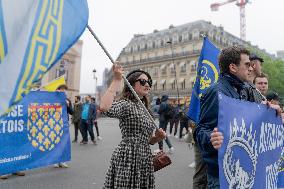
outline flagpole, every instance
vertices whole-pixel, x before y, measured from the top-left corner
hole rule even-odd
[[[136,93],[133,88],[124,75],[122,75],[122,77],[125,83],[129,88],[135,97],[136,98],[143,109],[145,113],[146,113],[154,125],[155,125],[157,129],[159,128],[155,122],[154,118],[151,115]],[[98,38],[97,36],[89,25],[87,25],[88,30],[89,30],[92,35],[96,40],[105,53],[112,63],[113,64],[115,64],[114,60],[106,49],[102,43]]]

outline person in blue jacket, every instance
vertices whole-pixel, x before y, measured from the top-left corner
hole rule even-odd
[[[82,134],[83,140],[79,143],[82,144],[87,144],[88,142],[88,132],[94,145],[96,145],[97,144],[95,138],[93,128],[93,121],[95,120],[96,116],[96,105],[92,103],[91,102],[91,97],[92,96],[88,95],[85,97],[85,101],[82,106],[81,119],[81,124],[80,126]]]
[[[252,97],[250,97],[246,87],[245,82],[249,81],[249,77],[253,69],[249,58],[250,52],[246,49],[239,46],[232,46],[222,50],[219,57],[220,76],[218,82],[212,85],[204,94],[201,98],[201,107],[199,120],[196,128],[194,134],[195,139],[201,151],[203,159],[207,165],[207,174],[208,188],[211,189],[219,188],[218,151],[217,151],[221,146],[223,142],[223,137],[222,133],[217,130],[218,116],[219,107],[218,106],[218,91],[230,97],[243,100],[249,101]]]
[[[218,104],[218,93],[220,92],[227,96],[238,99],[248,101],[255,102],[256,100],[249,86],[245,83],[250,81],[249,80],[253,68],[249,58],[250,52],[245,48],[238,46],[232,46],[222,50],[219,56],[220,77],[218,82],[209,87],[208,89],[201,98],[201,106],[200,115],[197,126],[194,132],[194,137],[201,151],[203,159],[207,165],[207,182],[208,180],[207,188],[210,189],[220,188],[219,181],[218,158],[218,150],[221,146],[223,142],[223,137],[222,133],[218,131],[217,127],[218,121],[218,113],[219,109]],[[268,106],[275,109],[278,115],[280,115],[281,111],[280,107],[267,102]]]

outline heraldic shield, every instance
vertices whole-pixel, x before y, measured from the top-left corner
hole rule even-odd
[[[43,152],[52,150],[60,141],[63,134],[63,127],[62,110],[62,106],[58,103],[41,103],[43,104],[35,103],[31,103],[28,108],[28,138],[34,148],[36,148]]]

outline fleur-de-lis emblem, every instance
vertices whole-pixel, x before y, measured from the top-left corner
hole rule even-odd
[[[31,128],[30,132],[33,138],[34,136],[35,138],[37,131],[38,131],[36,127],[32,127],[32,130]]]
[[[55,130],[58,135],[61,129],[60,125],[58,123],[54,129]]]
[[[49,125],[51,129],[53,129],[55,122],[53,119],[51,119],[48,121],[48,125]]]
[[[28,123],[28,132],[29,130],[28,138],[31,142],[32,146],[39,149],[39,150],[43,152],[55,148],[58,143],[59,143],[64,132],[63,131],[62,108],[59,104],[53,104],[45,103],[41,105],[39,104],[31,104],[28,111],[29,115]]]
[[[45,135],[47,136],[50,130],[50,129],[46,124],[43,129],[42,129]]]
[[[44,110],[43,108],[39,108],[40,117],[41,115],[42,117]]]
[[[42,143],[44,137],[42,133],[41,132],[36,136],[38,137],[36,137],[39,142]]]
[[[43,143],[45,146],[45,148],[48,148],[51,143],[47,137]]]
[[[44,123],[43,122],[41,119],[39,119],[36,124],[37,125],[39,129],[41,129]]]
[[[53,142],[55,140],[56,134],[55,135],[54,131],[51,131],[49,136]]]

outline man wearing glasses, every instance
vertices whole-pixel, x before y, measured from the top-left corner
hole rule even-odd
[[[253,83],[253,81],[256,77],[261,75],[262,73],[262,66],[263,62],[264,62],[262,58],[254,54],[253,53],[250,57],[250,59],[252,66],[253,70],[251,74],[250,79],[251,83]]]
[[[256,87],[254,82],[255,78],[260,76],[264,73],[262,73],[262,69],[263,59],[260,57],[254,54],[251,54],[249,60],[250,58],[250,63],[252,68],[253,68],[251,73],[249,76],[249,80],[250,81],[246,82],[247,90],[248,96],[252,96],[251,97],[248,101],[260,103],[263,101],[265,101],[265,97],[257,87]]]
[[[250,54],[248,50],[239,46],[232,46],[222,50],[219,56],[220,77],[217,83],[211,86],[204,94],[201,99],[201,107],[199,120],[196,128],[194,132],[194,136],[195,140],[201,151],[204,162],[207,164],[207,180],[208,182],[207,187],[211,189],[217,189],[220,187],[219,182],[218,153],[218,150],[221,146],[223,142],[223,134],[217,130],[219,106],[218,103],[218,93],[220,92],[230,97],[247,101],[251,98],[251,93],[247,93],[246,83],[249,82],[249,78],[253,69],[252,65],[249,58]]]

